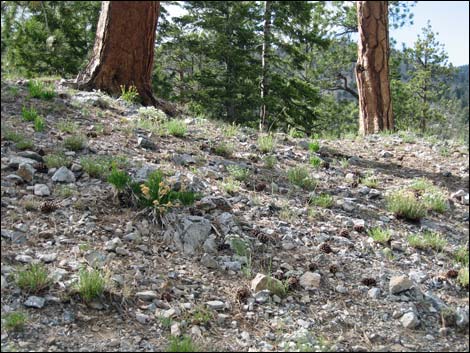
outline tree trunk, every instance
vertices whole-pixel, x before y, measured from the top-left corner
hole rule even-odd
[[[359,32],[358,51],[358,61],[356,67],[356,75],[359,97],[359,108],[360,112],[359,125],[359,132],[364,135],[369,134],[376,133],[380,131],[393,129],[393,122],[389,76],[389,43],[388,20],[388,1],[357,1],[358,25]]]
[[[103,1],[97,28],[92,57],[86,68],[76,78],[78,88],[87,90],[99,89],[112,94],[121,94],[121,85],[126,87],[135,86],[144,105],[157,105],[157,101],[152,94],[151,82],[154,54],[155,37],[160,5],[160,1]]]
[[[268,94],[269,90],[268,77],[267,78],[269,67],[269,54],[271,47],[271,1],[265,1],[264,22],[264,36],[262,48],[262,73],[261,86],[260,90],[262,103],[260,109],[260,120],[259,127],[260,131],[264,130],[267,125],[267,121],[268,113],[267,106],[265,100]]]

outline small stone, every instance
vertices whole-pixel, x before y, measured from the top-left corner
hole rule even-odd
[[[27,255],[17,255],[15,258],[15,260],[23,263],[30,263],[34,260],[33,259],[31,256]]]
[[[9,162],[8,167],[14,169],[18,168],[20,164],[24,163],[32,165],[33,165],[37,162],[34,159],[28,158],[23,157],[14,155],[9,158]]]
[[[24,304],[27,307],[39,308],[40,309],[44,307],[45,303],[45,299],[41,297],[33,296],[29,296],[31,297],[28,297]]]
[[[76,181],[74,174],[68,169],[64,166],[63,166],[56,171],[52,177],[52,181],[57,182],[72,183]]]
[[[389,158],[393,157],[393,154],[391,152],[387,151],[381,151],[379,154],[381,158]]]
[[[201,257],[201,264],[210,269],[214,269],[218,268],[218,263],[214,257],[206,253]]]
[[[420,323],[419,319],[415,313],[413,312],[407,312],[409,313],[405,313],[400,320],[403,326],[404,327],[408,329],[412,329],[416,328],[419,324]]]
[[[456,313],[456,325],[462,328],[468,327],[469,323],[469,316],[468,311],[461,308],[457,308]]]
[[[191,327],[191,335],[196,337],[200,337],[202,336],[202,332],[200,328],[198,328],[200,327],[196,325]]]
[[[399,276],[395,276],[390,279],[389,288],[391,294],[396,294],[404,291],[410,289],[413,285],[412,281],[405,275],[401,275]]]
[[[342,285],[339,285],[335,287],[336,292],[343,294],[344,294],[348,293],[348,289]]]
[[[448,327],[441,327],[439,330],[439,334],[440,336],[445,337],[449,334],[450,330]]]
[[[148,291],[137,292],[135,295],[138,298],[145,301],[151,301],[154,299],[158,298],[158,294],[156,292],[148,290]]]
[[[308,289],[318,289],[320,286],[321,279],[321,275],[317,273],[309,272],[305,272],[299,279],[299,283],[303,288]]]
[[[45,263],[50,263],[55,261],[57,257],[57,254],[55,253],[52,253],[48,254],[42,254],[38,255],[38,258]]]
[[[207,302],[205,303],[209,306],[208,307],[214,310],[221,310],[225,308],[225,303],[221,301],[216,300]]]
[[[149,320],[150,322],[150,316],[139,312],[137,312],[136,315],[136,320],[142,324],[146,324]]]
[[[118,246],[122,245],[122,243],[121,239],[116,237],[110,240],[105,243],[105,249],[108,251],[115,251]]]
[[[230,261],[222,263],[224,267],[227,271],[232,271],[237,272],[241,270],[241,263],[238,261]]]
[[[263,290],[259,292],[258,292],[254,295],[255,301],[260,304],[263,304],[269,301],[270,297],[270,291],[268,290]]]
[[[380,292],[382,291],[378,288],[374,288],[376,287],[369,289],[368,293],[368,297],[372,299],[378,299],[380,296]]]
[[[74,172],[78,172],[82,170],[82,166],[79,164],[73,163],[71,167],[71,171]]]
[[[177,310],[174,308],[170,308],[162,313],[162,316],[165,318],[176,318],[179,314],[179,310]]]
[[[273,293],[282,296],[285,294],[285,288],[282,282],[275,278],[269,277],[259,272],[252,281],[251,284],[251,288],[253,292],[258,292],[262,290],[267,289]]]
[[[130,251],[123,247],[117,247],[115,250],[116,254],[118,254],[124,256],[129,256],[131,255]]]
[[[23,157],[30,159],[32,159],[38,162],[43,162],[43,160],[42,156],[37,153],[33,151],[20,151],[22,152],[18,152],[17,155]]]
[[[2,274],[1,277],[1,290],[6,289],[8,286],[8,284],[6,279]]]
[[[138,146],[142,148],[152,150],[156,150],[157,148],[156,144],[150,140],[144,137],[138,137]]]
[[[34,195],[39,196],[50,196],[50,190],[48,186],[44,184],[35,184],[34,187]]]
[[[24,163],[19,164],[19,165],[17,173],[21,178],[27,182],[31,182],[33,179],[35,171],[31,164],[25,163]]]

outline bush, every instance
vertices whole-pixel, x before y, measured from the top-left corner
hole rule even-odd
[[[33,122],[39,116],[36,110],[32,107],[28,109],[27,108],[23,106],[22,109],[22,117],[24,121]]]
[[[319,151],[320,149],[320,145],[318,141],[311,141],[308,146],[308,147],[310,151],[315,153]]]
[[[139,102],[140,99],[139,94],[136,87],[132,85],[127,88],[123,85],[120,86],[121,91],[121,95],[120,98],[129,103],[135,103]]]
[[[444,213],[448,210],[448,206],[446,197],[441,193],[436,191],[425,194],[423,200],[425,205],[427,209],[440,213]]]
[[[230,165],[226,167],[230,175],[234,178],[239,181],[244,181],[249,177],[250,173],[249,169],[234,165]]]
[[[214,151],[215,154],[221,156],[228,158],[228,157],[232,156],[234,147],[233,146],[232,144],[222,142],[215,146]]]
[[[426,207],[411,193],[403,191],[399,191],[392,194],[387,197],[387,207],[389,211],[394,213],[398,217],[407,219],[412,221],[416,221],[420,219],[426,215]]]
[[[38,116],[38,117],[35,118],[34,123],[34,130],[37,132],[41,132],[43,131],[45,127],[45,123],[44,119]]]
[[[71,159],[65,156],[66,155],[62,152],[58,152],[50,154],[44,156],[43,159],[45,163],[48,168],[59,168],[63,166],[69,166],[71,163]]]
[[[441,237],[443,236],[435,232],[425,231],[421,236],[417,235],[410,235],[407,240],[410,245],[415,248],[424,250],[428,248],[438,251],[442,251],[447,244],[446,240]]]
[[[99,178],[103,177],[107,174],[109,167],[109,166],[106,159],[101,158],[83,157],[81,158],[80,159],[80,164],[85,172],[91,177],[94,178]]]
[[[466,268],[461,268],[459,271],[457,279],[460,284],[464,287],[468,287],[469,285],[469,271],[468,267],[464,267]]]
[[[171,337],[170,340],[170,344],[165,351],[170,352],[196,352],[199,350],[197,346],[193,343],[191,337],[185,336],[181,337]]]
[[[273,155],[268,155],[263,158],[263,159],[265,167],[269,169],[273,169],[277,161],[276,157]]]
[[[310,163],[315,169],[319,169],[322,165],[323,162],[322,159],[317,156],[312,156],[310,159]]]
[[[128,186],[131,181],[131,179],[129,175],[124,171],[118,170],[115,168],[113,168],[110,174],[107,179],[108,182],[113,185],[114,188],[118,191],[122,191]]]
[[[17,283],[20,288],[30,293],[37,293],[41,291],[49,286],[50,282],[47,271],[42,264],[32,264],[25,269],[19,272],[17,276]]]

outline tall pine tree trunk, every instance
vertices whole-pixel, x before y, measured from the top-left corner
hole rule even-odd
[[[97,28],[92,57],[85,69],[77,77],[77,84],[80,89],[99,89],[112,94],[120,94],[122,85],[128,88],[132,85],[136,87],[144,105],[157,105],[157,101],[152,94],[151,82],[154,54],[155,37],[160,5],[160,1],[103,1]]]
[[[357,1],[358,25],[359,32],[358,51],[358,61],[356,67],[356,75],[359,97],[359,108],[360,112],[359,123],[359,132],[365,135],[393,129],[393,122],[389,76],[389,43],[388,20],[388,1]]]
[[[267,125],[268,114],[268,110],[266,102],[266,98],[268,94],[269,90],[268,76],[269,70],[269,55],[271,48],[271,9],[272,1],[265,1],[264,22],[264,35],[262,49],[262,65],[261,94],[260,121],[259,127],[261,131],[265,129]]]

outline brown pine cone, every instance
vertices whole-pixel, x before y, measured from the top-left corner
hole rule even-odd
[[[376,280],[373,278],[363,278],[361,281],[362,284],[370,287],[371,286],[376,286]]]
[[[239,287],[236,292],[236,299],[241,302],[245,302],[250,296],[251,295],[251,291],[245,286],[241,287]]]
[[[327,253],[331,253],[333,251],[329,244],[325,243],[323,243],[320,247],[319,249],[323,252],[329,254]]]
[[[348,229],[344,228],[342,230],[341,228],[339,235],[346,238],[350,238],[349,231]]]
[[[458,276],[458,271],[452,269],[448,271],[447,270],[446,277],[449,278],[457,278]]]
[[[54,211],[58,208],[57,204],[52,201],[46,201],[41,205],[40,210],[44,213],[50,213]]]
[[[294,290],[298,288],[300,282],[298,277],[297,276],[293,276],[289,278],[287,282],[288,288],[290,290]]]

